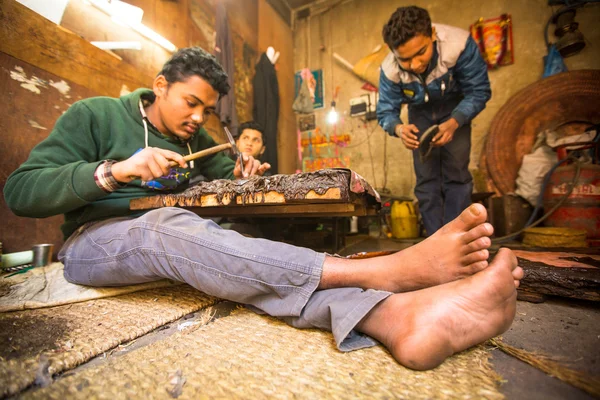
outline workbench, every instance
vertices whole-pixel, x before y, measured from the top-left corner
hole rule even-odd
[[[170,193],[131,200],[130,205],[131,210],[142,210],[166,207],[183,207],[203,217],[230,217],[309,218],[326,219],[333,218],[334,252],[338,250],[340,234],[345,235],[344,224],[339,224],[339,218],[354,216],[377,216],[381,201],[378,193],[357,173],[348,169],[325,169],[320,171],[292,174],[281,174],[267,177],[253,176],[246,179],[230,180],[217,180],[202,182],[176,194]]]

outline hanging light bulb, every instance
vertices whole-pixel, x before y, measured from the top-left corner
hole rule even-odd
[[[338,121],[338,114],[335,108],[336,102],[334,101],[332,101],[331,105],[331,109],[327,115],[327,122],[332,125],[336,124]]]

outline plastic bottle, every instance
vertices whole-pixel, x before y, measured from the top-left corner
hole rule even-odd
[[[391,210],[392,232],[392,236],[399,239],[416,238],[419,236],[418,224],[417,219],[416,211],[412,202],[410,201],[401,201],[395,200],[392,205]]]

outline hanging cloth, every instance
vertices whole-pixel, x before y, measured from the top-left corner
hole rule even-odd
[[[568,71],[563,59],[561,55],[554,44],[549,46],[548,55],[544,56],[543,60],[544,66],[543,79],[553,75],[564,72]]]
[[[265,152],[261,158],[261,162],[268,162],[271,166],[270,171],[274,174],[278,174],[277,137],[278,132],[277,127],[279,112],[279,93],[277,77],[274,66],[265,53],[262,53],[260,59],[255,68],[255,74],[253,80],[254,95],[253,100],[253,119],[263,127],[266,148]]]
[[[229,27],[225,2],[217,2],[216,13],[216,37],[214,53],[217,60],[224,69],[228,76],[228,82],[231,88],[228,94],[219,100],[216,109],[222,123],[228,126],[233,136],[236,137],[238,133],[238,119],[235,104],[234,73],[235,69],[231,33]]]

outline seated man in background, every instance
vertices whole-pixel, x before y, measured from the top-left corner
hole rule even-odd
[[[486,208],[476,203],[429,238],[401,252],[369,259],[344,259],[292,245],[261,239],[248,238],[184,209],[171,207],[130,211],[129,200],[163,192],[178,193],[188,188],[190,179],[201,173],[209,179],[238,179],[265,172],[266,165],[245,154],[244,177],[239,163],[220,153],[187,163],[182,155],[217,145],[202,127],[220,98],[230,91],[225,72],[213,56],[198,48],[178,50],[155,78],[152,89],[139,89],[118,99],[99,97],[77,101],[59,118],[50,135],[33,149],[28,158],[8,179],[4,188],[6,202],[16,215],[41,218],[64,213],[65,222],[62,228],[66,241],[59,254],[67,281],[87,286],[118,286],[153,281],[165,278],[184,282],[207,294],[254,307],[299,328],[317,328],[331,330],[338,348],[346,352],[382,343],[399,363],[414,369],[434,369],[449,356],[504,332],[511,325],[516,309],[516,288],[524,274],[511,250],[501,249],[489,265],[488,260],[493,228],[486,220]]]
[[[263,128],[257,123],[253,121],[248,121],[243,123],[239,127],[239,134],[236,140],[236,145],[240,151],[244,154],[252,156],[255,160],[260,160],[260,158],[266,150],[263,137],[264,133]]]
[[[238,129],[239,133],[236,139],[236,145],[239,151],[248,156],[252,156],[255,160],[259,160],[266,149],[263,136],[264,132],[262,127],[256,122],[252,121],[248,121],[241,124]],[[234,230],[246,236],[264,238],[266,237],[265,233],[269,230],[264,223],[268,221],[263,218],[257,218],[239,217],[233,218],[225,218],[217,223],[224,228]],[[261,176],[270,176],[271,174],[268,170],[271,164],[265,163],[266,169]],[[270,221],[273,219],[267,219]]]

